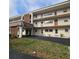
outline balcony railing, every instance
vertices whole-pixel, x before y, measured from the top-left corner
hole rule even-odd
[[[53,15],[43,16],[43,15],[39,17],[36,18],[35,16],[34,20],[38,20],[43,18],[54,17],[62,15],[70,14],[69,10],[68,12],[61,13],[56,15],[52,14]]]
[[[45,26],[39,27],[41,26],[37,27],[36,26],[33,28],[40,28],[38,29],[43,28],[63,28],[70,27],[70,25],[59,25],[57,26]]]
[[[69,24],[63,24],[61,25],[57,24],[53,24],[47,25],[43,24],[45,25],[38,25],[40,26],[34,25],[34,27],[54,27],[65,26],[69,26]]]

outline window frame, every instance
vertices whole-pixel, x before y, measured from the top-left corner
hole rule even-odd
[[[48,32],[48,29],[45,29],[45,32]]]
[[[43,29],[41,29],[41,33],[43,34]]]
[[[69,32],[69,30],[67,29],[65,29],[65,32]]]
[[[53,29],[49,29],[49,32],[53,32]]]
[[[64,22],[68,22],[68,20],[64,20]]]
[[[55,29],[55,34],[58,34],[58,29]]]
[[[41,24],[43,24],[43,21],[41,21]]]
[[[37,22],[34,23],[37,25]]]
[[[35,32],[37,32],[37,29],[35,29]]]
[[[54,14],[57,15],[57,11],[55,11]]]
[[[67,9],[64,9],[63,12],[67,12]]]

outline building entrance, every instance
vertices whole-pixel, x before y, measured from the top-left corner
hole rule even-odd
[[[30,30],[26,30],[26,36],[31,36],[31,28]]]

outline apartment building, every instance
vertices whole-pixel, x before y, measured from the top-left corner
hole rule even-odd
[[[20,38],[24,36],[32,35],[32,31],[31,33],[32,30],[30,30],[34,27],[33,26],[31,23],[31,15],[29,14],[24,14],[23,16],[19,16],[11,17],[9,20],[9,32],[11,35],[11,36]]]
[[[39,36],[54,37],[69,38],[70,36],[70,1],[64,1],[66,2],[62,2],[57,4],[42,8],[35,10],[28,14],[25,14],[21,16],[11,17],[9,22],[10,26],[9,24],[10,29],[9,27],[11,35],[14,36],[21,38],[21,37],[31,35]]]
[[[70,2],[69,1],[65,1],[65,2],[60,3],[50,6],[43,8],[33,11],[33,19],[34,31],[34,35],[38,36],[42,36],[55,37],[60,37],[69,38],[70,36]]]

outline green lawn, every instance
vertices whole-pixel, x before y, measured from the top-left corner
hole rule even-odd
[[[53,42],[49,41],[45,41],[36,39],[28,38],[22,38],[20,39],[16,39],[10,40],[10,48],[17,50],[19,52],[31,55],[33,55],[33,51],[37,52],[36,53],[34,56],[40,57],[42,59],[70,59],[69,56],[70,58],[69,54],[70,55],[69,51],[68,46],[67,46]]]

